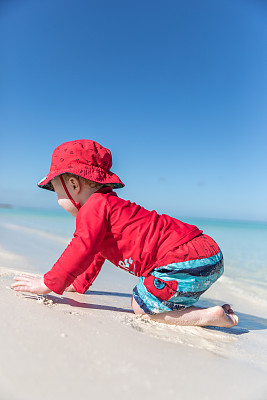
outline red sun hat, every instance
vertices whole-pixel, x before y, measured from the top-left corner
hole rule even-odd
[[[52,179],[65,173],[70,173],[101,184],[113,184],[115,189],[124,187],[123,183],[118,176],[110,171],[112,164],[112,158],[110,150],[91,140],[81,139],[83,140],[77,140],[66,142],[58,146],[54,151],[52,155],[50,171],[47,176],[40,181],[37,185],[44,189],[54,191],[51,181]]]

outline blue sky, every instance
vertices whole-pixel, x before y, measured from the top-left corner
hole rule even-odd
[[[1,2],[0,11],[1,96],[0,101],[1,113],[0,202],[21,206],[57,208],[56,195],[37,188],[36,183],[48,173],[52,150],[62,142],[80,138],[92,139],[111,149],[113,156],[113,169],[127,185],[119,194],[148,208],[178,216],[257,220],[267,220],[266,156],[267,144],[267,75],[267,5],[261,0],[172,0],[168,1],[150,0],[44,0],[7,0]]]

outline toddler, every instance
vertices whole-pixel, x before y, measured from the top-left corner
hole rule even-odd
[[[93,140],[76,140],[61,144],[53,152],[49,174],[37,186],[57,192],[59,205],[76,217],[76,228],[73,239],[50,271],[45,274],[42,279],[26,275],[16,276],[12,288],[17,291],[23,291],[44,295],[53,292],[61,294],[65,291],[74,291],[84,294],[92,284],[106,259],[118,267],[141,278],[133,290],[132,307],[135,314],[143,315],[159,322],[180,325],[186,325],[232,327],[238,323],[238,318],[228,304],[207,308],[193,306],[199,298],[223,273],[223,255],[216,242],[193,225],[189,225],[167,215],[159,215],[154,211],[149,211],[134,203],[122,199],[112,190],[124,187],[119,177],[110,171],[112,160],[110,151]]]

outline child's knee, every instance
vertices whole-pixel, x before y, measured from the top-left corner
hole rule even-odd
[[[138,315],[146,315],[146,314],[140,307],[134,298],[135,297],[132,297],[132,301],[131,302],[132,308],[135,314]]]

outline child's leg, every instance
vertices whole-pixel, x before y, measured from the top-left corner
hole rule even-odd
[[[135,299],[133,297],[132,302],[132,307],[135,314],[140,315],[146,315],[146,317],[157,322],[185,326],[209,326],[228,327],[226,328],[232,327],[238,324],[238,318],[231,308],[230,305],[226,304],[221,307],[220,306],[216,306],[208,308],[203,308],[192,306],[182,310],[178,310],[170,311],[153,315],[149,315],[144,312],[139,306]]]
[[[133,291],[133,298],[132,305],[135,313],[141,315],[145,315],[152,320],[169,324],[195,326],[206,326],[211,325],[221,327],[234,327],[238,322],[238,318],[228,304],[207,308],[202,308],[194,306],[199,298],[223,273],[223,256],[218,246],[212,239],[205,235],[201,235],[177,249],[177,254],[178,260],[162,267],[158,267],[153,270],[146,276],[140,278],[139,282]]]

